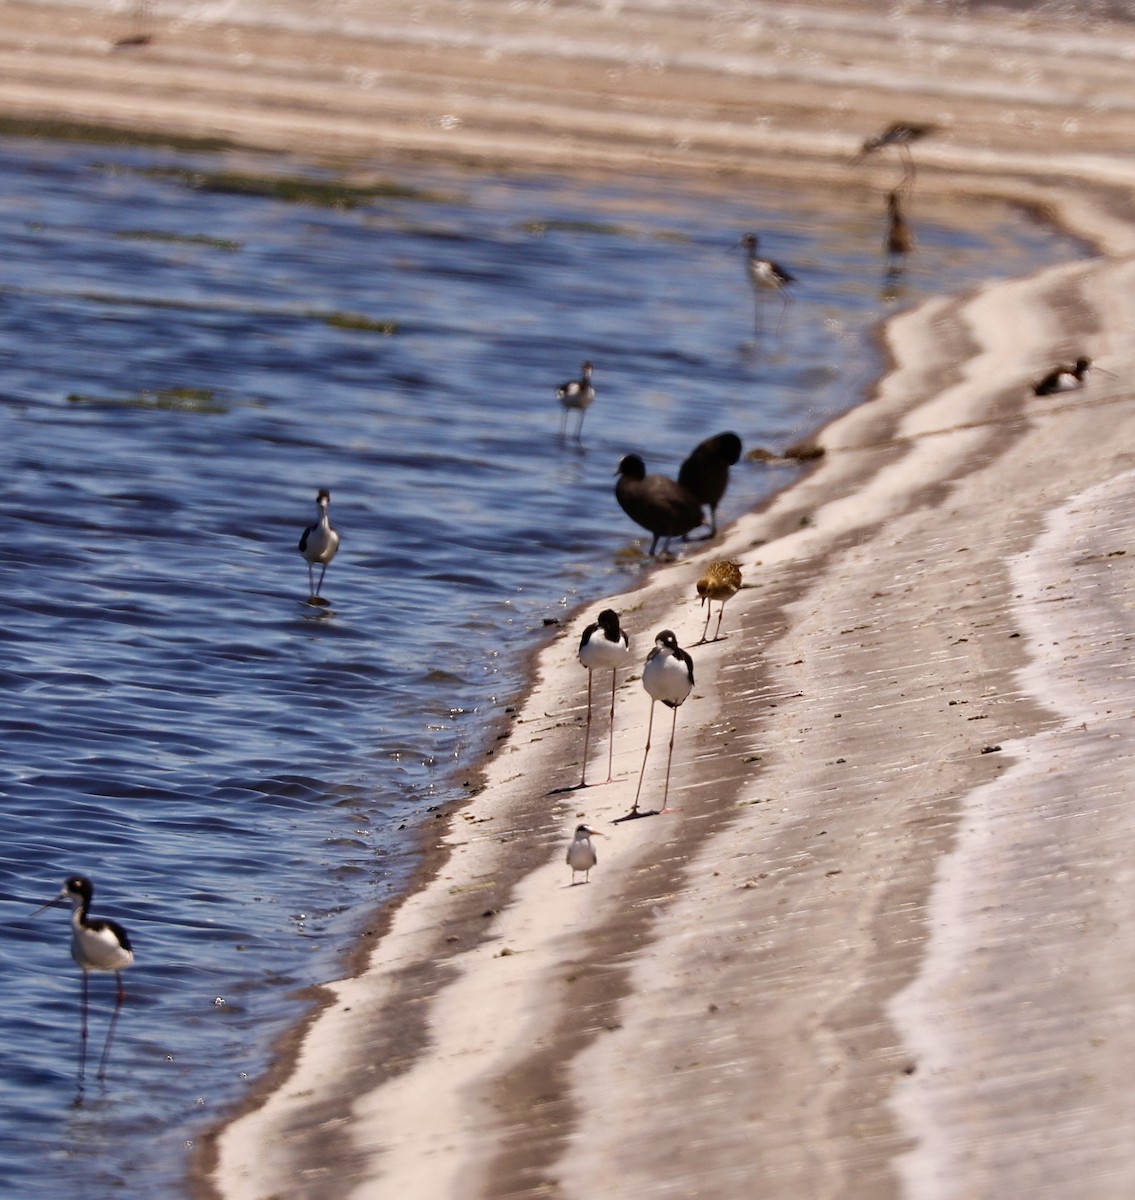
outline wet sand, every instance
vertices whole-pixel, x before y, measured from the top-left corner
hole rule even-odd
[[[1132,641],[1130,516],[1135,495],[1131,391],[1135,290],[1132,28],[987,12],[945,20],[914,4],[880,19],[874,7],[420,4],[346,2],[321,24],[297,3],[275,5],[271,28],[203,7],[175,20],[154,15],[150,46],[110,50],[128,22],[79,9],[11,6],[1,41],[0,113],[121,124],[347,161],[361,174],[412,158],[608,173],[647,170],[725,187],[758,186],[762,176],[886,191],[903,168],[893,151],[849,169],[858,142],[896,118],[936,121],[942,130],[916,147],[918,201],[951,207],[961,224],[969,197],[997,195],[1043,211],[1099,249],[1098,257],[900,315],[883,332],[893,366],[870,399],[820,433],[825,455],[806,478],[707,546],[615,600],[641,659],[664,626],[690,646],[703,628],[693,584],[710,557],[736,557],[749,585],[727,604],[721,641],[694,648],[698,684],[679,713],[669,814],[616,825],[633,800],[649,705],[633,670],[619,687],[614,784],[560,793],[579,777],[585,680],[574,651],[592,605],[536,661],[532,687],[485,767],[485,789],[432,836],[419,887],[384,918],[356,976],[327,985],[321,1010],[247,1111],[205,1141],[198,1191],[230,1200],[387,1196],[918,1197],[1128,1197],[1135,1186],[1131,914]],[[591,884],[571,887],[563,849],[580,818],[605,831]],[[1080,353],[1102,364],[1081,391],[1037,399],[1028,382]],[[647,805],[659,798],[668,721],[660,716],[645,784]],[[592,777],[601,778],[608,747],[593,737]]]

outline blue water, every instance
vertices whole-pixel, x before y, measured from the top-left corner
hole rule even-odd
[[[609,187],[543,178],[407,173],[399,182],[429,191],[341,210],[196,187],[211,171],[301,170],[265,159],[0,141],[4,202],[0,207],[0,440],[7,505],[0,555],[4,602],[0,854],[4,965],[0,988],[5,1063],[0,1078],[0,1195],[181,1197],[192,1138],[241,1097],[268,1060],[272,1039],[305,1011],[301,988],[337,975],[345,949],[376,906],[406,886],[416,826],[457,796],[491,721],[522,687],[521,657],[576,605],[621,590],[644,566],[641,534],[614,504],[613,470],[630,450],[671,475],[697,440],[731,427],[750,445],[781,447],[860,398],[880,368],[869,333],[895,305],[1072,257],[1078,248],[1013,212],[976,208],[965,232],[917,221],[921,249],[897,299],[880,294],[881,199],[864,190],[839,200],[744,186],[726,196],[647,179]],[[137,947],[107,1084],[77,1089],[78,973],[69,959],[66,909],[30,915],[75,870],[95,879],[95,908],[126,923]],[[326,576],[327,610],[306,605],[307,571],[295,548],[320,486],[328,486],[344,546]],[[775,298],[757,323],[736,240],[750,228],[802,281],[778,333]],[[593,360],[598,394],[579,447],[561,439],[554,387]],[[726,521],[792,478],[787,472],[743,464],[720,511]],[[95,976],[92,1049],[98,1055],[114,983]],[[332,314],[368,319],[376,328],[338,328]]]

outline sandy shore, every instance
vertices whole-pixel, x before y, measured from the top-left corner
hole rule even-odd
[[[901,315],[884,331],[893,366],[872,399],[822,432],[826,456],[806,479],[733,527],[706,552],[654,573],[636,593],[616,599],[641,659],[663,626],[691,645],[702,629],[693,585],[709,557],[736,556],[750,585],[727,605],[723,641],[696,648],[697,688],[679,714],[671,814],[614,825],[633,799],[649,704],[636,678],[619,687],[614,785],[549,795],[578,777],[585,682],[574,649],[595,604],[539,658],[534,685],[486,770],[486,788],[437,835],[420,888],[390,912],[358,976],[327,985],[325,1005],[255,1105],[206,1142],[199,1191],[228,1200],[334,1197],[892,1197],[1128,1197],[1135,1193],[1133,984],[1129,795],[1134,774],[1130,515],[1135,503],[1133,151],[1135,30],[986,12],[942,19],[931,6],[904,5],[880,20],[876,6],[417,3],[301,5],[296,0],[258,22],[251,6],[155,10],[150,46],[112,50],[130,18],[76,4],[8,5],[0,45],[0,112],[23,118],[117,123],[349,161],[361,173],[412,157],[563,169],[672,172],[722,188],[767,175],[844,188],[858,141],[896,117],[942,124],[919,149],[918,195],[963,215],[968,197],[996,194],[1043,210],[1099,249],[1099,257]],[[1054,361],[1083,353],[1105,365],[1083,391],[1040,400],[1027,385]],[[563,848],[580,817],[606,832],[590,885],[571,887]],[[894,160],[864,166],[853,186],[888,187]],[[664,735],[647,770],[648,800],[661,787]],[[603,737],[594,742],[595,778],[607,753]]]

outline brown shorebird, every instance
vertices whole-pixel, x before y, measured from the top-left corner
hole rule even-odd
[[[726,490],[729,478],[729,468],[740,460],[742,445],[740,438],[734,432],[724,432],[701,442],[680,466],[677,482],[710,511],[710,532],[706,535],[707,539],[716,536],[716,509]]]
[[[742,581],[740,564],[727,560],[714,560],[696,584],[696,589],[702,603],[707,609],[706,623],[698,645],[704,644],[712,611],[712,601],[718,601],[720,605],[717,625],[713,642],[719,640],[720,630],[725,603],[740,589]]]
[[[557,388],[556,395],[563,408],[563,415],[560,432],[561,437],[565,435],[569,411],[576,411],[579,415],[575,433],[575,441],[580,441],[585,413],[595,400],[595,391],[591,381],[593,366],[591,362],[585,361],[582,365],[580,379],[566,382]]]
[[[664,539],[662,554],[667,554],[672,537],[685,537],[689,532],[703,523],[702,509],[698,501],[685,487],[661,474],[646,474],[644,462],[640,456],[632,454],[624,457],[619,464],[615,495],[624,512],[635,522],[653,534],[649,555],[654,556],[660,539]]]

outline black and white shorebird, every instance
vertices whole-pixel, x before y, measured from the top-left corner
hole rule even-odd
[[[1092,365],[1091,360],[1086,357],[1080,357],[1071,365],[1058,365],[1033,385],[1033,391],[1035,396],[1045,396],[1078,389],[1084,386],[1087,372]]]
[[[582,769],[579,788],[586,787],[586,778],[591,720],[592,678],[595,670],[611,670],[611,689],[609,729],[608,784],[613,778],[613,726],[617,672],[628,660],[630,655],[628,634],[621,628],[618,615],[614,610],[606,609],[599,613],[596,621],[588,625],[583,631],[578,652],[580,662],[588,671],[587,711]]]
[[[578,412],[578,421],[575,432],[575,441],[580,441],[584,418],[587,410],[595,401],[595,390],[592,384],[593,363],[586,361],[582,365],[580,378],[563,383],[557,389],[556,394],[563,410],[560,432],[561,438],[566,432],[569,413],[573,411]]]
[[[675,481],[661,474],[647,474],[641,457],[631,453],[620,461],[615,493],[619,505],[633,521],[649,531],[653,536],[649,554],[654,557],[660,538],[663,542],[662,554],[668,553],[670,540],[675,537],[684,537],[703,523],[702,506],[690,492]]]
[[[335,556],[340,544],[340,535],[331,525],[328,510],[330,495],[328,489],[319,489],[316,499],[319,511],[318,520],[304,529],[297,546],[308,564],[309,578],[309,600],[321,600],[320,593],[327,567]],[[313,568],[317,563],[322,565],[318,585],[314,580]]]
[[[718,620],[713,641],[719,640],[722,620],[725,603],[736,594],[743,584],[740,565],[732,560],[716,560],[711,562],[701,578],[697,581],[696,590],[703,606],[707,608],[706,622],[698,645],[706,642],[709,622],[712,615],[712,601],[719,602]]]
[[[737,463],[741,457],[742,443],[736,432],[727,431],[700,442],[680,467],[677,480],[699,503],[708,507],[710,514],[710,529],[706,539],[716,536],[716,509],[728,486],[729,468]]]
[[[759,239],[756,234],[750,233],[743,236],[738,244],[744,246],[747,252],[746,267],[749,280],[754,291],[756,306],[756,318],[759,324],[760,316],[760,304],[763,294],[778,292],[782,300],[782,307],[778,324],[778,330],[786,311],[793,298],[788,286],[798,281],[795,277],[781,265],[759,254]]]
[[[662,807],[655,811],[659,813],[666,811],[673,750],[675,737],[677,710],[688,697],[694,684],[694,665],[691,656],[679,646],[673,631],[663,630],[656,635],[654,646],[648,655],[642,673],[642,684],[651,698],[651,704],[644,755],[634,802],[629,816],[652,815],[639,813],[639,802],[651,741],[652,724],[655,704],[660,701],[672,710],[672,722]]]
[[[37,909],[36,914],[67,899],[72,905],[71,955],[82,972],[81,1029],[79,1078],[81,1085],[85,1072],[88,1037],[88,973],[93,972],[114,972],[117,984],[116,1006],[110,1021],[98,1071],[98,1079],[104,1079],[115,1029],[125,994],[121,972],[133,965],[134,954],[130,939],[125,929],[115,921],[88,915],[94,887],[89,879],[80,875],[72,875],[66,879],[58,896]]]
[[[572,841],[569,845],[566,854],[566,861],[572,872],[572,885],[577,884],[576,875],[580,872],[584,873],[584,882],[589,883],[589,871],[597,864],[597,854],[590,838],[603,835],[585,824],[579,824],[576,829]]]

